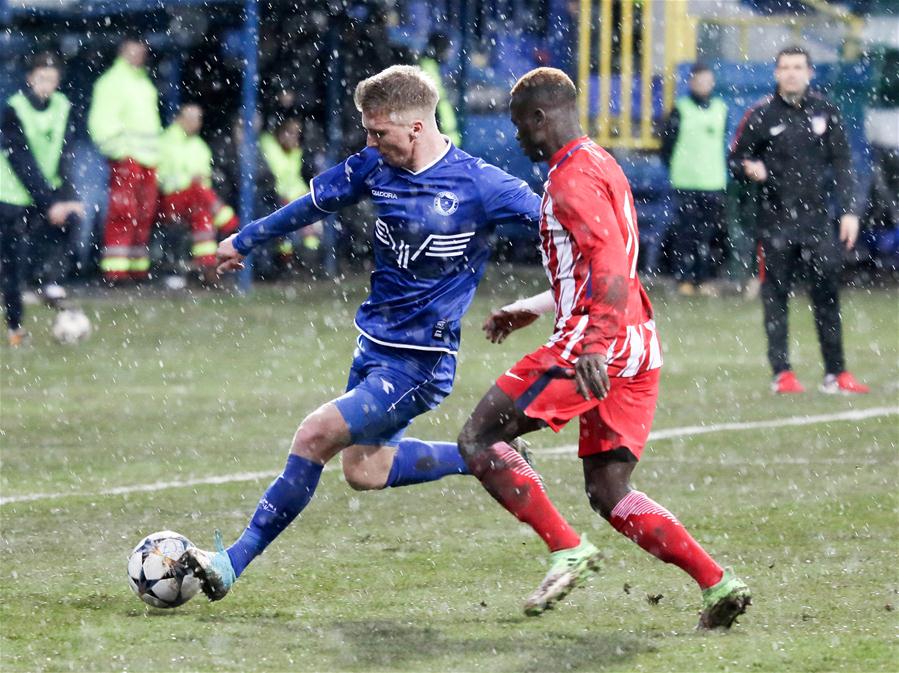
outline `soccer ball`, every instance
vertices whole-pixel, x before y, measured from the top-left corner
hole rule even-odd
[[[92,327],[90,321],[83,311],[79,309],[66,309],[58,312],[54,320],[51,328],[53,336],[59,343],[69,345],[77,343],[84,340],[90,335]]]
[[[194,545],[185,537],[176,532],[166,530],[154,533],[144,538],[132,551],[128,560],[128,575],[130,588],[146,603],[157,608],[172,608],[182,605],[200,591],[200,582],[180,560],[183,553]]]

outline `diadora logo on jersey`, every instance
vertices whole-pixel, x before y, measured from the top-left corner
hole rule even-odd
[[[382,378],[380,379],[384,393],[389,395],[393,393],[395,388],[392,383]]]
[[[441,191],[436,196],[434,200],[434,207],[437,211],[439,213],[445,216],[448,216],[452,214],[458,209],[459,203],[459,199],[457,195],[452,192],[446,191]]]
[[[783,132],[786,128],[786,124],[780,124],[770,128],[769,131],[772,136],[777,136]]]
[[[394,240],[389,227],[383,220],[377,219],[375,225],[375,238],[396,253],[398,266],[402,268],[408,268],[409,263],[413,262],[421,256],[444,258],[456,257],[464,255],[468,244],[476,232],[467,232],[456,234],[430,234],[418,247],[414,253],[407,242]]]
[[[396,199],[399,197],[395,193],[373,189],[370,194],[374,197],[386,198],[391,199]]]

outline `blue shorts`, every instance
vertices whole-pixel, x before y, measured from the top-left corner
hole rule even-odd
[[[438,406],[451,391],[456,367],[456,356],[447,353],[382,346],[360,335],[349,375],[345,394],[333,401],[350,428],[352,444],[396,446],[407,428],[415,417]]]

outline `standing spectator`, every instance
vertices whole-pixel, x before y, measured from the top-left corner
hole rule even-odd
[[[109,199],[104,234],[104,248],[101,268],[105,280],[110,283],[146,279],[149,269],[149,241],[152,225],[156,215],[158,194],[155,168],[158,162],[160,134],[162,130],[158,107],[158,93],[146,70],[147,45],[138,38],[127,38],[120,45],[117,57],[113,64],[96,82],[88,118],[89,131],[100,152],[109,159],[110,169]]]
[[[825,372],[821,390],[826,393],[868,393],[868,387],[859,383],[845,367],[838,289],[843,247],[851,251],[858,237],[859,223],[855,181],[851,169],[849,150],[841,114],[835,105],[816,92],[808,92],[813,70],[809,54],[801,47],[787,47],[777,54],[775,72],[777,91],[746,112],[737,132],[728,162],[735,177],[759,183],[758,218],[762,295],[769,360],[774,373],[773,391],[784,394],[804,392],[804,388],[792,370],[788,358],[788,299],[797,269],[804,268],[812,285],[810,293]],[[828,206],[833,182],[838,203],[839,235],[835,234]]]
[[[38,289],[48,302],[55,303],[65,298],[65,291],[59,284],[65,274],[68,251],[65,229],[76,218],[84,215],[83,205],[75,199],[70,178],[71,158],[69,152],[73,131],[68,97],[57,91],[61,78],[60,65],[56,55],[41,53],[32,58],[26,78],[26,87],[9,98],[0,113],[0,256],[8,340],[11,346],[20,346],[27,335],[21,325],[23,310],[21,285],[23,266],[27,256],[24,244],[28,235],[37,253],[37,263],[40,270]]]
[[[203,112],[198,104],[187,104],[182,106],[173,123],[163,132],[160,144],[160,157],[158,169],[159,187],[162,195],[160,213],[167,225],[180,221],[189,224],[192,236],[191,258],[204,283],[212,284],[216,282],[215,263],[215,253],[217,246],[217,230],[228,236],[237,229],[237,218],[232,208],[221,201],[211,187],[212,163],[212,153],[205,141],[199,135],[203,122]]]
[[[678,99],[670,114],[663,135],[661,158],[667,166],[677,205],[677,223],[673,239],[673,269],[679,292],[688,296],[696,293],[697,289],[706,294],[711,288],[706,284],[710,277],[710,244],[723,225],[727,173],[725,157],[725,141],[727,106],[720,97],[712,95],[715,85],[715,75],[708,66],[698,63],[693,65],[689,82],[689,94]]]
[[[435,82],[440,97],[437,109],[437,118],[441,132],[448,137],[456,147],[461,147],[461,141],[454,104],[454,97],[448,97],[443,83],[444,79],[440,68],[448,59],[451,49],[451,43],[448,37],[443,33],[435,32],[429,36],[427,48],[417,64]]]

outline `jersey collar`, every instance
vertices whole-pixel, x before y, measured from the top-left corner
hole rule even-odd
[[[401,169],[413,175],[420,175],[434,166],[444,158],[454,146],[447,136],[442,136],[446,142],[444,151],[431,162],[417,171],[413,171],[406,168]]]
[[[557,168],[584,144],[591,142],[588,136],[584,135],[570,141],[553,155],[549,162],[549,166],[550,170]]]

